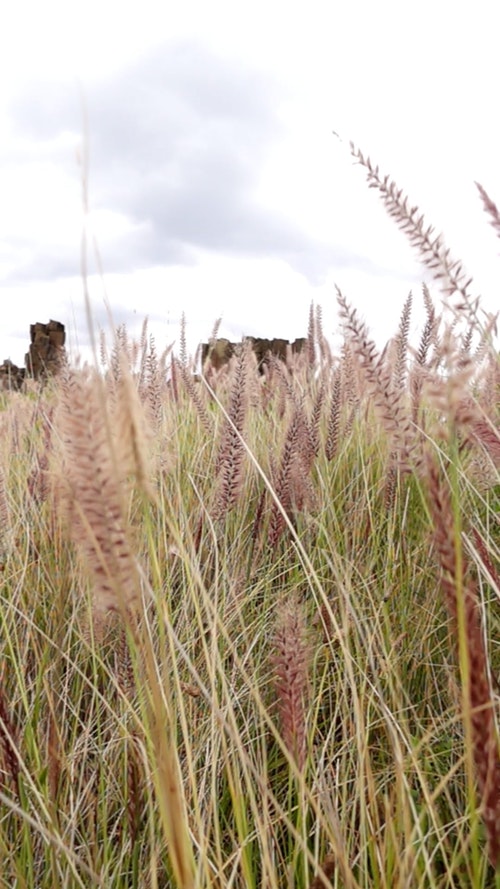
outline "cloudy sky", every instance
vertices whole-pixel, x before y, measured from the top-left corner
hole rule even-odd
[[[124,323],[137,334],[146,315],[159,350],[177,337],[181,312],[186,314],[190,347],[207,338],[217,318],[222,317],[221,333],[237,339],[243,334],[294,337],[304,335],[310,301],[322,305],[327,335],[336,329],[335,283],[357,307],[379,341],[392,334],[409,290],[418,304],[423,273],[407,243],[349,155],[349,139],[396,179],[464,262],[488,310],[499,308],[500,246],[481,208],[474,181],[480,181],[495,201],[500,204],[500,129],[497,118],[499,83],[496,4],[480,0],[473,5],[424,0],[417,4],[397,0],[291,3],[280,0],[144,1],[137,3],[54,0],[38,3],[19,0],[5,16],[0,35],[0,356],[23,364],[31,322],[55,319],[66,323],[71,354],[88,354],[89,335],[84,306],[81,254],[82,232],[87,232],[90,305],[95,329]],[[82,178],[86,182],[88,213],[84,213]]]

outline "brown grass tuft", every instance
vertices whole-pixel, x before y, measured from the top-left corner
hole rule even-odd
[[[142,811],[144,803],[144,769],[140,751],[139,741],[135,733],[127,739],[126,748],[127,790],[126,812],[130,838],[133,847],[136,842],[140,831]]]
[[[336,860],[334,855],[330,854],[325,857],[325,858],[321,865],[322,874],[317,875],[310,884],[309,889],[324,889],[328,885],[326,881],[327,880],[331,882],[336,870]]]
[[[227,512],[233,508],[237,502],[242,489],[245,452],[241,437],[244,433],[248,402],[248,392],[247,379],[250,356],[248,347],[243,345],[239,347],[234,370],[227,416],[224,421],[222,430],[216,467],[218,478],[218,487],[214,514],[216,519],[223,518]]]
[[[279,609],[278,620],[273,639],[274,692],[277,702],[282,736],[286,747],[300,770],[305,766],[307,750],[307,738],[306,715],[308,692],[308,674],[310,647],[307,638],[303,611],[295,595]]]
[[[456,636],[459,624],[459,611],[463,608],[467,664],[467,686],[464,690],[464,698],[470,717],[472,749],[472,756],[476,772],[482,813],[487,835],[490,861],[495,866],[500,863],[500,757],[499,740],[495,722],[493,694],[490,686],[488,657],[485,645],[478,591],[461,548],[457,551],[454,535],[455,520],[449,488],[440,477],[435,465],[431,463],[429,470],[430,501],[434,524],[434,538],[441,565],[441,582],[446,604],[454,625],[454,635]]]
[[[295,407],[288,429],[284,445],[278,474],[275,485],[275,493],[281,503],[281,510],[273,499],[269,528],[268,542],[271,548],[276,547],[286,527],[286,522],[282,509],[291,520],[296,513],[300,512],[309,493],[309,476],[312,460],[307,424],[302,407]]]
[[[3,753],[3,767],[0,771],[0,776],[2,771],[10,778],[10,784],[17,796],[19,796],[19,785],[20,765],[17,745],[18,731],[8,705],[3,687],[3,670],[0,679],[0,701],[0,748]]]
[[[94,609],[102,614],[111,611],[125,612],[136,604],[140,597],[139,573],[128,535],[125,515],[124,490],[113,450],[103,390],[97,375],[70,372],[62,389],[60,406],[56,422],[63,443],[64,457],[64,501],[60,505],[69,522],[69,532],[93,579]]]

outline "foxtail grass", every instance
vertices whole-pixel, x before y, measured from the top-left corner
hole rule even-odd
[[[305,351],[279,361],[269,355],[260,368],[245,346],[224,366],[210,367],[210,351],[201,375],[187,350],[185,321],[179,350],[158,352],[145,323],[137,342],[126,328],[116,330],[111,347],[101,338],[99,370],[68,366],[48,385],[2,396],[0,415],[0,532],[2,536],[0,611],[0,847],[4,885],[216,889],[320,889],[490,889],[499,883],[498,626],[500,535],[498,524],[498,363],[492,319],[481,314],[469,277],[398,187],[355,149],[356,158],[452,304],[438,308],[429,286],[423,287],[424,325],[413,342],[409,320],[418,296],[407,297],[390,341],[380,349],[344,293],[337,292],[343,343],[334,355],[323,331],[321,312],[310,307]],[[483,205],[497,230],[494,201],[480,189]]]

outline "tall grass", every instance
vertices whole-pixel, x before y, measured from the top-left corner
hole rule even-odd
[[[424,287],[426,318],[419,343],[409,346],[411,298],[385,349],[379,350],[349,299],[337,292],[344,343],[338,355],[332,355],[317,311],[310,312],[307,349],[284,363],[269,358],[262,374],[245,346],[219,371],[207,364],[199,379],[184,349],[179,358],[159,354],[146,328],[137,344],[120,328],[113,343],[101,342],[101,370],[66,368],[45,386],[2,395],[0,418],[0,677],[0,883],[10,887],[295,887],[474,887],[500,887],[500,758],[498,729],[499,617],[499,361],[491,340],[492,318],[481,319],[464,274],[392,182],[353,149],[393,216],[408,231],[424,262],[444,280],[449,305],[441,313]],[[490,216],[497,210],[482,188],[481,197]]]

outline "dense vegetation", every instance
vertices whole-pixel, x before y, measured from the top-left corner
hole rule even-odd
[[[498,735],[500,492],[499,361],[491,340],[495,321],[482,315],[464,273],[394,184],[353,148],[370,181],[446,291],[442,309],[423,286],[426,319],[419,341],[409,347],[411,295],[385,349],[380,353],[347,297],[337,292],[343,347],[334,356],[323,333],[320,311],[311,308],[306,352],[259,367],[247,346],[218,372],[207,362],[200,377],[181,342],[180,355],[159,354],[146,328],[137,344],[121,328],[109,348],[103,339],[97,369],[65,367],[56,380],[2,396],[0,416],[0,678],[0,884],[10,887],[218,887],[297,887],[500,887],[500,756]],[[500,215],[482,188],[484,206],[499,230]]]

